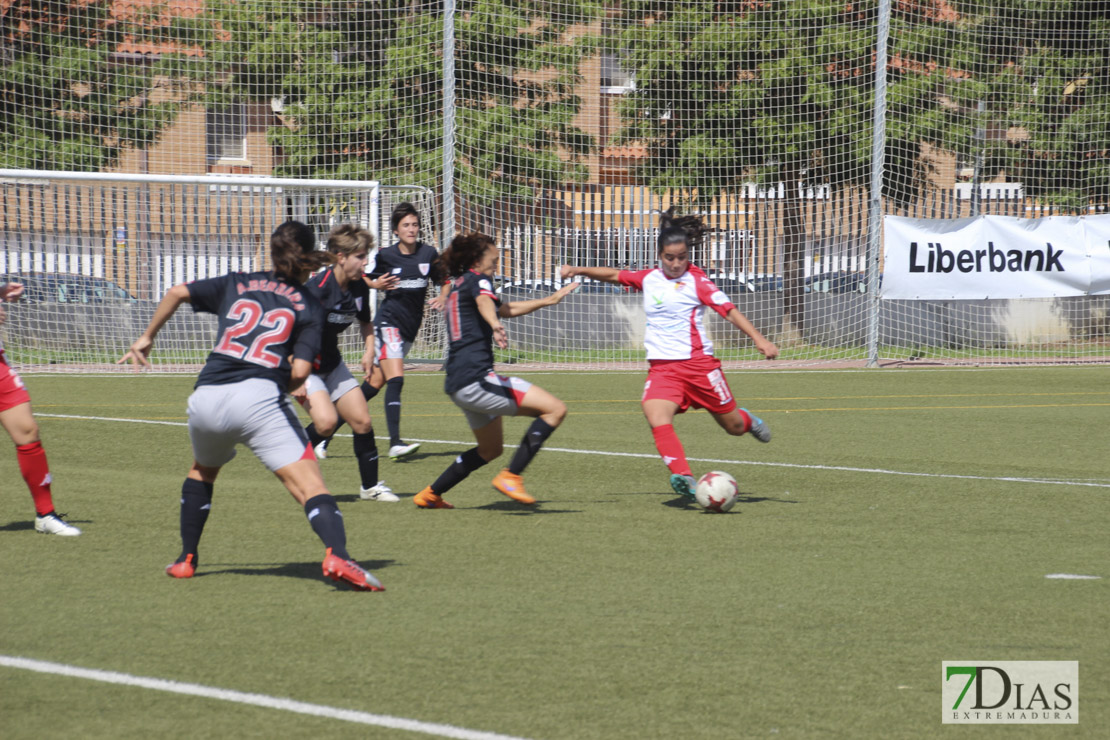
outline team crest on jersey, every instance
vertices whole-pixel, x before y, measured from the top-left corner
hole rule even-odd
[[[676,281],[674,284],[674,290],[677,291],[682,291],[685,286],[684,282],[680,280],[681,281]]]
[[[418,268],[421,274],[422,275],[427,276],[429,272],[430,268],[430,263],[419,263]]]

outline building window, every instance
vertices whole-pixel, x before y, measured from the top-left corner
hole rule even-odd
[[[209,109],[206,114],[207,159],[211,162],[231,160],[244,162],[247,158],[246,139],[247,126],[245,104],[237,103],[222,109]]]
[[[614,94],[622,94],[634,88],[634,81],[627,62],[628,50],[619,46],[620,29],[617,24],[618,20],[613,17],[605,17],[602,22],[602,36],[606,43],[600,58],[601,66],[600,82],[603,93]]]

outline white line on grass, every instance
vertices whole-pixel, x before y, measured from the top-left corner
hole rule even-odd
[[[525,740],[518,737],[489,732],[471,730],[450,725],[426,722],[308,703],[282,698],[210,687],[202,685],[100,670],[87,669],[69,665],[10,656],[0,655],[0,665],[43,673],[79,678],[102,682],[201,697],[326,718],[463,740]]]
[[[986,476],[916,472],[876,468],[861,468],[846,466],[744,460],[688,457],[689,461],[719,464],[814,470],[939,479],[974,480],[981,481],[1104,488],[1110,489],[1110,482],[1082,481],[1001,476]],[[604,451],[544,446],[544,451],[573,454],[650,459],[658,459],[658,454]],[[162,421],[40,413],[36,412],[37,417],[83,420],[122,422],[179,426],[188,426],[185,422]],[[409,441],[432,444],[441,444],[457,446],[473,446],[473,441],[410,438]],[[516,448],[511,444],[505,444],[505,448]],[[335,436],[350,437],[349,433]],[[389,437],[375,437],[384,440]]]
[[[1048,574],[1044,577],[1048,579],[1075,580],[1097,580],[1101,579],[1101,576],[1091,575],[1071,574],[1063,573],[1055,573],[1053,574]]]

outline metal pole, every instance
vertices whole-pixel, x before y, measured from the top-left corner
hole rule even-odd
[[[975,142],[975,151],[973,163],[972,189],[970,195],[970,216],[975,217],[980,216],[981,204],[981,172],[983,157],[983,150],[986,138],[986,131],[984,125],[985,101],[979,101],[977,108],[976,132],[974,136]]]
[[[454,148],[455,144],[455,22],[455,0],[443,0],[443,56],[444,118],[442,171],[443,189],[442,193],[441,250],[446,249],[455,233],[455,214],[454,210],[455,192],[454,172],[455,166]]]
[[[875,63],[875,82],[870,189],[869,196],[867,263],[867,288],[870,304],[867,346],[868,350],[867,367],[878,367],[879,329],[880,315],[879,278],[882,219],[882,191],[885,157],[887,81],[887,47],[889,38],[891,14],[890,0],[880,0],[878,7],[878,18]]]

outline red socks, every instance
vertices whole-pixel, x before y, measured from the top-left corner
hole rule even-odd
[[[22,475],[30,491],[37,514],[41,516],[54,511],[50,487],[52,481],[45,452],[40,441],[30,443],[16,447],[18,464]]]
[[[692,475],[690,467],[686,459],[684,449],[672,425],[669,424],[651,428],[657,450],[670,471],[675,474],[684,475]]]
[[[741,408],[736,408],[741,417],[744,423],[744,434],[750,431],[752,427],[752,417],[746,410]]]

